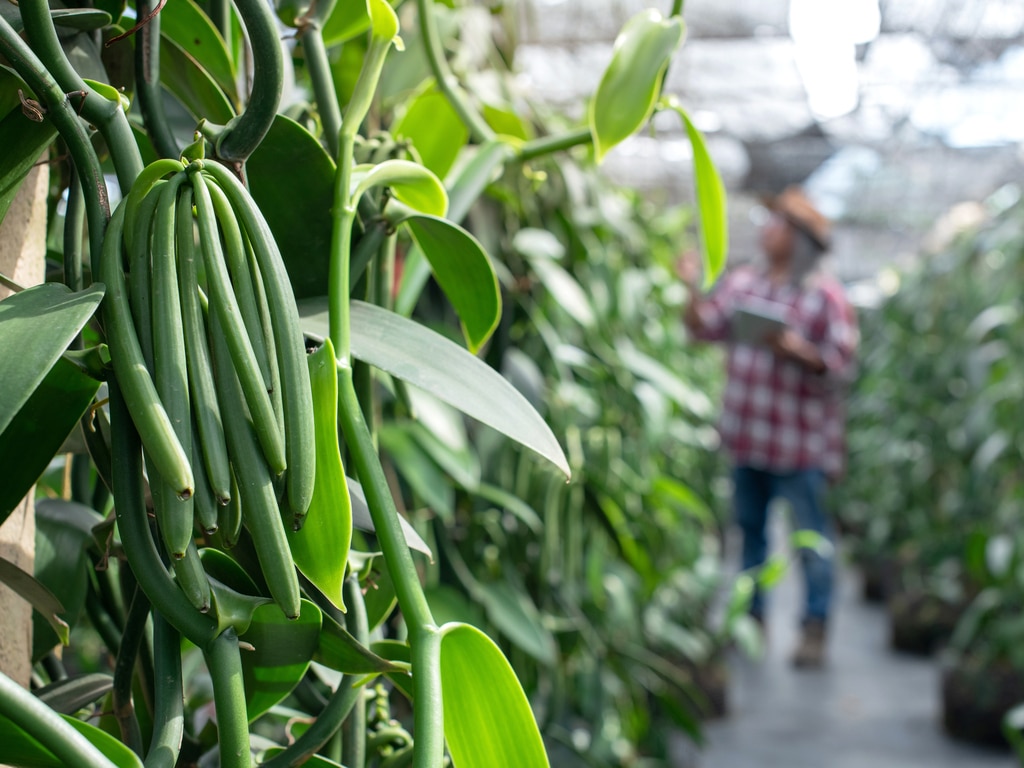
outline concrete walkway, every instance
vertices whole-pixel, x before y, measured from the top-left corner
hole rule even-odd
[[[839,573],[838,609],[830,634],[830,659],[825,670],[797,671],[790,666],[789,657],[795,644],[802,589],[799,567],[795,565],[773,594],[769,616],[768,646],[763,659],[755,661],[737,657],[732,660],[729,696],[730,716],[706,725],[707,745],[697,754],[681,755],[676,762],[706,768],[1014,768],[1019,765],[1011,753],[971,747],[948,739],[942,732],[938,660],[893,653],[888,646],[888,623],[883,607],[863,602],[859,574],[846,568]]]

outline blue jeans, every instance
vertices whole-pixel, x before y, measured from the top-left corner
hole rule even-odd
[[[742,466],[734,468],[734,503],[737,522],[742,532],[742,566],[744,570],[756,568],[765,562],[768,550],[767,527],[769,503],[778,496],[788,501],[792,508],[797,529],[815,531],[833,541],[832,524],[824,508],[823,499],[826,488],[826,477],[820,469],[808,469],[779,473]],[[800,554],[806,586],[806,606],[802,620],[827,620],[834,580],[832,556],[825,557],[807,548],[800,548]],[[750,610],[753,616],[764,617],[764,596],[758,589],[754,595]]]

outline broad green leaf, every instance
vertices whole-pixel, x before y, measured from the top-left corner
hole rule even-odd
[[[51,460],[74,429],[94,398],[100,383],[66,358],[59,358],[0,435],[0,466],[4,467],[6,480],[0,487],[0,520],[5,519],[43,473]]]
[[[476,353],[490,337],[500,320],[501,308],[500,287],[489,257],[475,238],[457,224],[439,217],[420,215],[405,219],[414,240],[429,262],[434,276],[458,315],[467,345],[471,352]]]
[[[0,581],[33,607],[36,612],[45,619],[57,634],[62,644],[67,645],[69,641],[69,625],[58,615],[66,612],[60,601],[46,586],[8,560],[0,558]]]
[[[437,465],[421,448],[411,434],[408,423],[392,423],[382,425],[378,433],[381,446],[393,460],[400,474],[419,499],[423,503],[444,520],[449,522],[453,519],[455,502],[454,489],[451,483]]]
[[[431,78],[406,105],[405,111],[392,128],[393,136],[411,141],[422,163],[440,178],[445,178],[469,137],[468,130],[445,96]]]
[[[265,138],[246,163],[246,172],[250,190],[268,223],[279,247],[297,298],[323,294],[329,271],[332,224],[331,210],[336,166],[318,140],[296,122],[278,114]]]
[[[0,221],[2,221],[22,182],[39,159],[46,147],[50,145],[57,134],[52,120],[45,120],[41,123],[35,123],[27,119],[19,108],[10,112],[0,123],[0,144],[4,149],[0,156]]]
[[[351,308],[353,356],[422,389],[466,414],[486,424],[552,462],[569,478],[571,472],[562,448],[546,423],[523,396],[496,371],[455,343],[414,321],[367,303],[353,300]],[[328,315],[325,296],[298,302],[303,328],[309,335],[322,339],[328,335]]]
[[[509,144],[499,140],[486,143],[478,147],[465,147],[455,167],[449,174],[446,184],[449,196],[449,207],[447,217],[451,222],[460,223],[486,188],[502,172],[505,162],[511,158],[513,150]],[[402,273],[401,282],[395,304],[396,311],[403,316],[410,316],[430,276],[430,269],[420,249],[416,246],[407,254]]]
[[[313,399],[315,426],[316,471],[314,489],[310,507],[300,530],[288,530],[287,535],[292,555],[299,571],[339,609],[344,610],[343,585],[346,574],[348,554],[352,536],[352,509],[338,441],[337,388],[337,370],[333,346],[328,338],[314,354],[307,356]]]
[[[356,203],[363,193],[374,187],[387,187],[395,199],[420,213],[438,216],[445,216],[448,206],[447,193],[439,178],[428,168],[412,161],[393,159],[377,164],[364,164],[355,166],[352,170],[351,183],[351,199]]]
[[[441,676],[445,735],[454,768],[547,768],[549,764],[542,740],[528,700],[511,666],[495,643],[477,628],[465,624],[447,624],[441,628]]]
[[[251,722],[287,696],[303,677],[317,648],[321,630],[321,610],[310,601],[303,599],[298,619],[287,619],[276,605],[268,604],[256,609],[249,628],[239,639],[252,645],[252,649],[241,653],[248,717]]]
[[[195,61],[223,91],[234,104],[238,103],[235,69],[225,43],[219,32],[209,18],[193,0],[176,0],[165,5],[160,12],[160,29],[162,38],[169,41]]]
[[[534,138],[535,132],[530,124],[522,119],[514,110],[489,104],[485,104],[482,111],[482,115],[489,126],[500,136],[506,136],[519,141],[527,141]]]
[[[557,647],[551,632],[544,626],[539,612],[525,592],[518,590],[506,581],[479,584],[479,596],[490,620],[511,642],[543,665],[551,667],[557,663]]]
[[[2,749],[4,764],[24,768],[68,768],[67,764],[57,759],[55,755],[41,743],[5,717],[0,716],[0,742]],[[129,748],[114,737],[96,727],[69,716],[60,715],[64,722],[88,740],[116,768],[142,768],[142,762]]]
[[[695,190],[698,204],[704,271],[704,290],[710,288],[725,267],[728,250],[728,227],[725,186],[709,154],[701,134],[684,111],[678,109],[683,120],[693,149]]]
[[[367,4],[370,21],[371,34],[373,38],[388,41],[395,39],[399,30],[399,23],[397,15],[389,3],[385,0],[368,0]]]
[[[102,516],[87,506],[59,499],[38,499],[35,505],[36,524],[34,576],[54,594],[64,608],[62,617],[72,628],[76,625],[85,602],[91,561],[86,551],[93,541],[92,528],[102,521]],[[40,659],[62,640],[54,628],[38,613],[33,618],[33,661]]]
[[[0,301],[0,360],[18,360],[18,365],[0,365],[0,434],[6,429],[18,411],[94,313],[103,296],[104,286],[98,283],[81,292],[73,293],[66,286],[51,283],[33,287]]]
[[[231,101],[213,77],[199,62],[172,40],[166,38],[160,47],[160,74],[161,84],[176,97],[190,114],[197,120],[205,119],[220,124],[226,124],[234,117],[236,111]]]
[[[639,129],[652,113],[661,85],[662,80],[671,57],[682,41],[685,30],[684,21],[677,15],[666,20],[656,9],[646,9],[629,20],[615,41],[612,58],[604,73],[589,107],[589,124],[595,145],[596,159],[599,164],[609,150]]]
[[[399,668],[387,659],[383,658],[358,642],[356,638],[330,617],[325,615],[313,659],[317,662],[342,673],[360,675],[394,671]]]
[[[322,33],[325,44],[331,46],[344,42],[364,33],[370,26],[370,19],[368,5],[366,0],[351,0],[347,2],[337,2],[324,25]]]

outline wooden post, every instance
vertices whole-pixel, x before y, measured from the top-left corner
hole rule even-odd
[[[42,163],[30,171],[0,226],[0,271],[22,286],[31,286],[44,281],[49,173],[47,164]],[[0,586],[0,670],[27,688],[31,672],[32,632],[32,609],[26,601],[4,585]],[[35,526],[33,497],[31,492],[0,527],[0,556],[29,573],[33,571]],[[0,300],[11,292],[0,284]]]

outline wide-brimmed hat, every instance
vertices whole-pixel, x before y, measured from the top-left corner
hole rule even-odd
[[[765,202],[766,207],[784,217],[790,224],[806,234],[822,251],[828,250],[831,243],[831,223],[814,205],[800,188],[796,186],[790,186],[774,197],[768,198]]]

